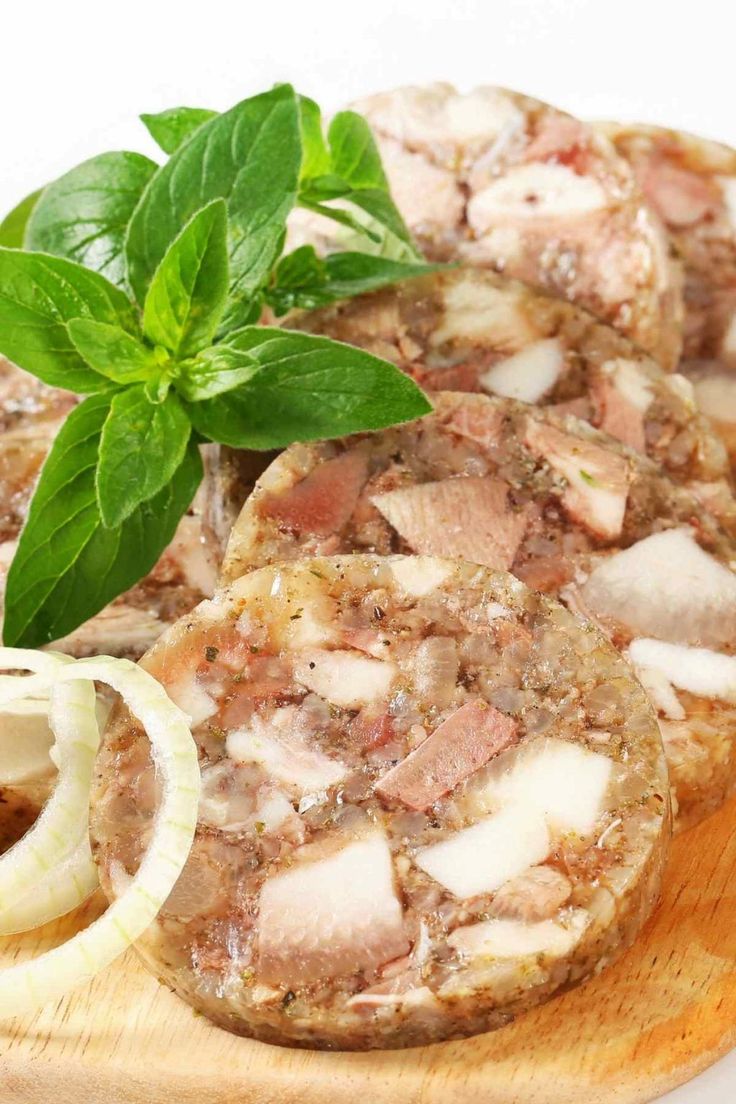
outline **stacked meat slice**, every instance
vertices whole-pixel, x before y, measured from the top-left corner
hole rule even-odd
[[[681,370],[692,380],[700,407],[710,416],[736,461],[736,150],[689,134],[656,127],[607,124],[601,128],[614,142],[617,149],[632,165],[649,202],[660,215],[685,265],[685,321],[683,359]]]
[[[709,419],[699,411],[691,383],[679,373],[668,373],[632,342],[579,307],[477,267],[462,266],[290,320],[291,325],[362,347],[394,362],[429,391],[451,390],[509,397],[581,418],[659,463],[676,482],[687,485],[732,531],[736,525],[728,456]]]
[[[301,560],[250,572],[168,631],[143,662],[192,718],[204,782],[196,839],[184,873],[140,947],[152,970],[217,1023],[269,1042],[348,1049],[415,1045],[500,1027],[512,1016],[597,972],[634,938],[656,900],[669,831],[666,771],[655,720],[634,675],[602,634],[507,574],[436,557],[350,556]],[[93,803],[93,834],[104,884],[112,897],[119,893],[140,860],[156,805],[155,778],[144,731],[122,710],[107,730]]]
[[[362,1048],[411,1045],[485,1030],[599,970],[635,936],[653,906],[670,831],[670,789],[681,829],[717,809],[736,782],[736,513],[728,455],[677,366],[683,339],[682,258],[687,271],[687,356],[724,356],[724,329],[714,352],[706,262],[697,283],[687,234],[671,238],[678,174],[653,181],[621,134],[607,135],[533,99],[491,87],[463,95],[439,85],[376,95],[358,105],[374,128],[398,206],[429,257],[469,264],[286,322],[359,345],[392,360],[431,392],[436,411],[417,423],[333,442],[291,446],[266,469],[233,525],[218,592],[170,629],[143,661],[191,718],[204,779],[197,838],[186,870],[141,950],[152,969],[216,1022],[257,1039],[311,1046]],[[144,734],[128,714],[118,710],[105,736],[94,803],[94,840],[107,893],[117,896],[140,861],[156,806],[156,786]],[[237,454],[224,453],[212,476],[221,536],[247,491]],[[301,210],[291,220],[289,241],[328,251],[348,245],[344,228]],[[720,234],[726,207],[698,215]]]
[[[623,652],[630,652],[660,718],[681,825],[693,822],[717,807],[736,781],[736,744],[731,737],[736,721],[736,546],[691,494],[676,485],[661,468],[573,417],[503,399],[455,393],[435,393],[435,414],[411,425],[339,442],[289,448],[263,475],[234,528],[222,572],[230,580],[258,566],[314,554],[356,551],[445,555],[512,572],[534,588],[561,597],[572,610],[595,619]]]
[[[445,83],[422,87],[408,87],[370,97],[355,105],[373,127],[396,202],[425,252],[431,259],[456,260],[485,265],[583,305],[622,331],[672,369],[681,349],[681,271],[672,258],[661,221],[644,200],[631,171],[609,142],[593,128],[548,105],[504,89],[483,86],[464,96]],[[292,219],[293,244],[306,239],[325,249],[335,245],[333,223],[299,210]]]

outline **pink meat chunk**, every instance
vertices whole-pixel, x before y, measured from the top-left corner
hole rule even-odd
[[[548,407],[550,411],[561,416],[571,415],[586,421],[590,420],[591,416],[591,405],[589,400],[585,395],[581,397],[553,404]]]
[[[350,735],[357,748],[363,751],[371,751],[388,743],[395,735],[393,719],[389,713],[367,706],[358,713],[349,724]]]
[[[377,792],[386,798],[399,801],[414,810],[424,811],[517,740],[518,727],[515,721],[479,698],[462,706],[436,728],[423,743],[383,776],[376,785]]]
[[[672,226],[681,227],[691,226],[707,218],[717,215],[721,200],[717,186],[707,177],[675,166],[657,157],[651,159],[646,170],[642,175],[642,186],[647,197],[664,221]]]
[[[565,481],[560,500],[570,516],[596,536],[606,539],[615,539],[621,534],[627,504],[629,481],[629,468],[625,457],[582,439],[564,433],[546,424],[528,418],[525,431],[525,443],[532,452],[546,460],[552,469],[562,476]]]
[[[451,412],[447,420],[448,427],[459,435],[475,442],[487,451],[492,452],[494,448],[500,444],[504,418],[501,410],[489,405],[483,406],[465,403],[460,405]]]
[[[367,461],[364,453],[351,450],[322,463],[301,481],[284,493],[265,497],[261,504],[261,512],[278,523],[283,529],[301,534],[306,533],[321,537],[327,537],[340,531],[350,518],[368,474]]]
[[[541,161],[552,161],[562,164],[575,164],[577,160],[582,158],[588,142],[588,128],[576,119],[559,116],[549,116],[543,120],[536,134],[525,151],[524,162]]]
[[[376,970],[382,964],[407,953],[410,946],[405,930],[402,909],[394,889],[391,854],[384,836],[378,830],[352,840],[338,851],[315,860],[299,861],[299,850],[294,853],[295,863],[291,868],[268,878],[261,889],[258,927],[258,976],[268,984],[296,987],[331,978]]]
[[[527,526],[526,511],[514,511],[508,504],[509,486],[501,480],[489,477],[456,477],[400,489],[374,496],[372,500],[377,509],[416,553],[453,557],[484,565],[497,570],[507,570],[512,563]]]
[[[598,428],[619,440],[636,451],[645,453],[646,445],[643,413],[608,380],[597,379],[591,390],[592,399],[596,406],[598,415],[597,422]]]

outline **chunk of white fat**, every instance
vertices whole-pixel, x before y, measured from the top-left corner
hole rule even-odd
[[[538,336],[524,310],[522,292],[514,286],[509,288],[499,288],[472,272],[448,284],[444,291],[443,307],[444,311],[440,326],[434,332],[431,339],[433,345],[440,346],[447,342],[458,341],[462,346],[469,342],[484,343],[513,352],[529,344]]]
[[[652,703],[660,714],[671,720],[684,720],[686,716],[685,710],[678,698],[671,683],[661,670],[654,667],[634,664],[635,672]]]
[[[736,178],[729,176],[717,176],[716,179],[721,191],[726,209],[728,220],[732,227],[736,229]]]
[[[177,680],[165,682],[165,690],[173,702],[189,716],[192,727],[196,727],[218,712],[219,706],[213,698],[199,683],[193,675],[188,673]]]
[[[386,839],[378,830],[362,838],[356,839],[328,857],[310,861],[297,861],[288,869],[266,879],[260,893],[258,951],[261,969],[267,980],[295,984],[374,968],[381,963],[406,953],[409,945],[404,929],[402,909],[394,889],[392,859]]]
[[[258,764],[272,778],[286,786],[294,794],[299,797],[326,789],[339,783],[347,775],[347,769],[341,762],[331,759],[315,748],[308,746],[297,737],[291,738],[281,736],[279,732],[279,714],[289,711],[277,710],[270,724],[256,717],[247,725],[231,731],[227,736],[226,747],[228,755],[236,762]]]
[[[392,662],[369,658],[346,650],[307,650],[298,656],[295,666],[295,677],[298,682],[329,702],[341,708],[359,708],[388,695],[398,669]]]
[[[321,646],[333,642],[337,635],[334,627],[337,605],[326,598],[325,602],[307,601],[300,608],[298,616],[289,619],[282,634],[290,650]]]
[[[605,756],[572,743],[554,738],[545,738],[537,740],[509,753],[510,767],[491,781],[486,792],[489,798],[504,806],[525,809],[542,816],[553,833],[574,833],[584,836],[591,834],[603,810],[613,767],[612,761]]]
[[[635,362],[624,358],[617,358],[603,364],[602,369],[611,379],[617,391],[633,406],[642,413],[646,412],[653,400],[653,392],[651,383],[646,375]]]
[[[28,699],[5,705],[0,712],[0,785],[16,785],[40,781],[53,775],[55,768],[50,753],[54,740],[48,721],[49,703],[47,699],[32,700]]]
[[[637,667],[644,666],[659,672],[675,687],[701,697],[736,703],[736,657],[725,655],[709,649],[684,646],[654,639],[639,638],[630,643],[629,652],[632,661]],[[684,710],[680,718],[674,715],[673,719],[684,719]]]
[[[470,957],[514,958],[543,954],[552,957],[561,957],[570,953],[580,939],[589,921],[587,911],[580,909],[569,912],[564,923],[548,920],[532,923],[509,919],[493,919],[457,929],[448,937],[448,943],[462,955]]]
[[[536,808],[518,805],[505,809],[447,837],[439,843],[421,849],[415,858],[416,865],[459,898],[467,898],[497,890],[505,882],[545,859],[549,853],[551,845],[549,833],[543,816]]]
[[[692,412],[696,411],[698,405],[696,400],[694,388],[692,382],[686,376],[676,372],[672,372],[663,381],[670,392],[678,398],[678,400],[687,405]]]
[[[581,588],[582,601],[592,614],[626,625],[637,635],[658,637],[677,643],[719,647],[736,639],[736,575],[699,546],[689,528],[667,530],[653,535],[606,559],[596,567]]]
[[[393,578],[405,595],[412,597],[422,597],[438,587],[451,575],[453,569],[451,564],[431,557],[416,556],[392,559],[390,565]]]
[[[345,1007],[354,1008],[360,1008],[368,1010],[385,1007],[427,1007],[438,1006],[438,1001],[431,989],[425,986],[415,989],[411,989],[404,992],[388,993],[373,993],[366,991],[349,998]]]
[[[365,116],[380,136],[387,134],[415,148],[461,145],[492,141],[502,130],[522,126],[524,115],[508,94],[492,86],[480,87],[466,94],[460,94],[441,83],[423,87],[410,86],[369,97],[353,106]]]
[[[273,790],[262,797],[258,802],[257,811],[258,820],[262,823],[266,832],[275,831],[283,824],[294,816],[293,806],[284,793],[278,790]]]
[[[625,488],[618,487],[612,489],[602,484],[596,475],[581,467],[581,460],[574,453],[568,457],[560,453],[549,456],[550,465],[566,479],[568,489],[563,498],[571,513],[596,534],[612,539],[621,533],[625,515],[628,495]]]
[[[555,339],[537,341],[526,348],[494,365],[480,377],[480,382],[485,390],[495,394],[525,402],[533,403],[539,400],[552,389],[562,373],[564,365],[564,357],[559,341]]]
[[[482,232],[499,218],[507,217],[526,221],[553,217],[563,219],[580,217],[605,208],[607,204],[607,195],[602,186],[590,177],[580,176],[566,166],[552,163],[530,163],[512,168],[472,198],[468,206],[469,220],[474,229]]]
[[[471,142],[478,139],[490,139],[509,127],[520,126],[523,122],[523,114],[510,98],[501,91],[490,87],[480,87],[466,94],[452,96],[447,100],[444,114],[449,133],[458,140]]]
[[[727,372],[714,370],[713,372],[695,375],[692,380],[696,402],[702,413],[721,422],[736,422],[736,376]],[[729,333],[732,329],[733,349],[724,348],[725,352],[736,353],[736,315],[729,328]],[[724,337],[724,344],[728,341]]]

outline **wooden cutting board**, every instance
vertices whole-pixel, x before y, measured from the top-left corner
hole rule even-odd
[[[674,844],[662,906],[635,947],[601,977],[527,1015],[503,1030],[473,1039],[410,1051],[357,1054],[330,1054],[281,1049],[237,1038],[211,1026],[147,974],[132,951],[84,990],[37,1015],[0,1026],[0,1100],[5,1104],[242,1104],[320,1104],[337,1101],[383,1104],[629,1104],[652,1100],[697,1074],[736,1044],[736,801]],[[0,940],[0,965],[55,944],[75,927],[68,919],[25,937]],[[77,924],[99,911],[100,902],[91,902],[76,918]]]

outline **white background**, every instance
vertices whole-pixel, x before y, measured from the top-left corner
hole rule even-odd
[[[736,145],[736,10],[732,0],[502,0],[256,0],[163,3],[156,0],[110,3],[105,0],[4,0],[0,64],[0,216],[27,193],[87,157],[107,149],[130,148],[158,156],[136,115],[182,104],[222,109],[278,80],[288,80],[331,110],[360,94],[402,83],[447,79],[465,89],[482,82],[505,85],[538,96],[584,117],[650,121],[688,129]],[[668,1104],[723,1104],[736,1090],[736,1053],[698,1081],[668,1097]]]
[[[465,89],[482,82],[504,84],[548,100],[583,116],[652,121],[688,128],[736,145],[736,7],[731,0],[466,0],[250,0],[164,3],[158,0],[4,0],[1,29],[0,210],[5,211],[28,192],[88,156],[106,149],[131,148],[156,155],[136,116],[182,103],[222,109],[278,80],[288,79],[330,109],[356,95],[400,83],[448,78]]]

